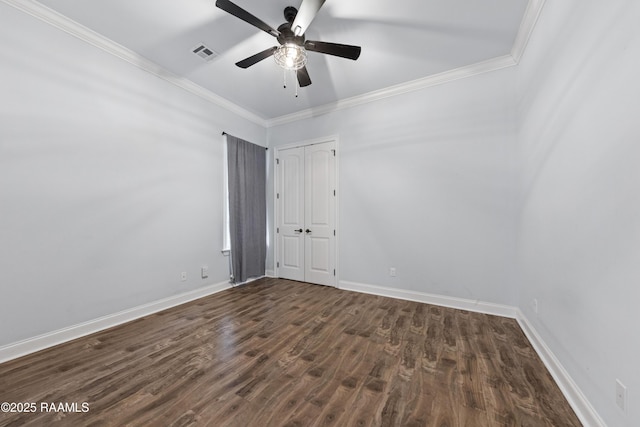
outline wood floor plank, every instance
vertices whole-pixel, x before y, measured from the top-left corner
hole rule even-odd
[[[0,413],[0,426],[148,426],[409,426],[577,426],[581,425],[515,320],[413,302],[338,290],[333,288],[277,279],[262,279],[0,365],[0,402],[89,403],[89,412],[37,411],[33,413]]]

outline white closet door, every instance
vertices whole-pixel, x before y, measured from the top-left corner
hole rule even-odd
[[[277,197],[279,221],[278,230],[278,277],[301,281],[305,281],[304,224],[304,165],[304,147],[280,150],[278,167],[279,179],[279,192]]]
[[[336,170],[335,141],[281,150],[278,155],[278,246],[278,277],[332,286],[336,286],[336,192]]]
[[[335,198],[335,167],[334,142],[305,146],[305,280],[312,283],[328,285],[335,285]]]

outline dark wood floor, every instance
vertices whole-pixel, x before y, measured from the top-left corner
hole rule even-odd
[[[0,365],[0,402],[34,402],[39,406],[36,413],[0,413],[0,426],[32,425],[108,426],[139,425],[178,426],[488,426],[577,426],[581,424],[515,321],[510,319],[283,280],[264,279]],[[40,412],[40,402],[78,403],[78,413]],[[88,402],[88,412],[82,412],[82,402]]]

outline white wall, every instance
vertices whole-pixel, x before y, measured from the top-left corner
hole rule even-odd
[[[337,134],[339,138],[339,280],[514,305],[516,301],[515,289],[511,284],[511,271],[514,249],[514,200],[518,185],[512,166],[514,162],[515,116],[513,110],[515,87],[514,68],[488,73],[269,129],[269,147]],[[390,278],[388,268],[397,267],[397,278]],[[274,265],[271,251],[268,265]]]
[[[227,279],[227,259],[220,254],[222,239],[222,129],[261,144],[274,146],[339,134],[340,214],[340,280],[519,306],[608,425],[639,426],[640,345],[634,338],[640,315],[634,304],[640,293],[640,144],[640,83],[640,6],[636,1],[586,2],[547,2],[521,65],[289,124],[266,130],[0,2],[0,281],[0,346]],[[616,377],[629,387],[628,414],[616,409],[614,397]],[[200,280],[198,268],[205,263],[211,268],[209,280]],[[539,301],[539,314],[532,313],[531,300]],[[190,273],[188,282],[178,280],[181,270]],[[397,267],[398,277],[389,278],[388,267]],[[275,263],[271,247],[269,265]]]
[[[36,19],[0,2],[0,346],[228,279],[228,261],[222,254],[222,129],[265,145],[266,130]],[[199,268],[203,263],[211,267],[208,280],[200,279]],[[188,271],[188,281],[180,282],[181,271]]]
[[[640,49],[640,3],[634,0],[615,0],[604,2],[570,0],[561,2],[547,1],[531,41],[518,68],[520,165],[522,169],[522,194],[519,230],[520,307],[608,425],[613,426],[640,426],[640,343],[638,339],[640,284]],[[628,413],[624,414],[615,404],[615,381],[617,377],[628,387]],[[539,303],[539,314],[535,314],[530,306],[535,297]]]

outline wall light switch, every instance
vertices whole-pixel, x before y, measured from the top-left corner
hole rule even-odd
[[[181,275],[181,281],[186,281],[187,279],[187,274],[186,272],[182,272]]]
[[[208,278],[208,266],[202,266],[201,271],[201,276],[204,280],[204,278]]]

